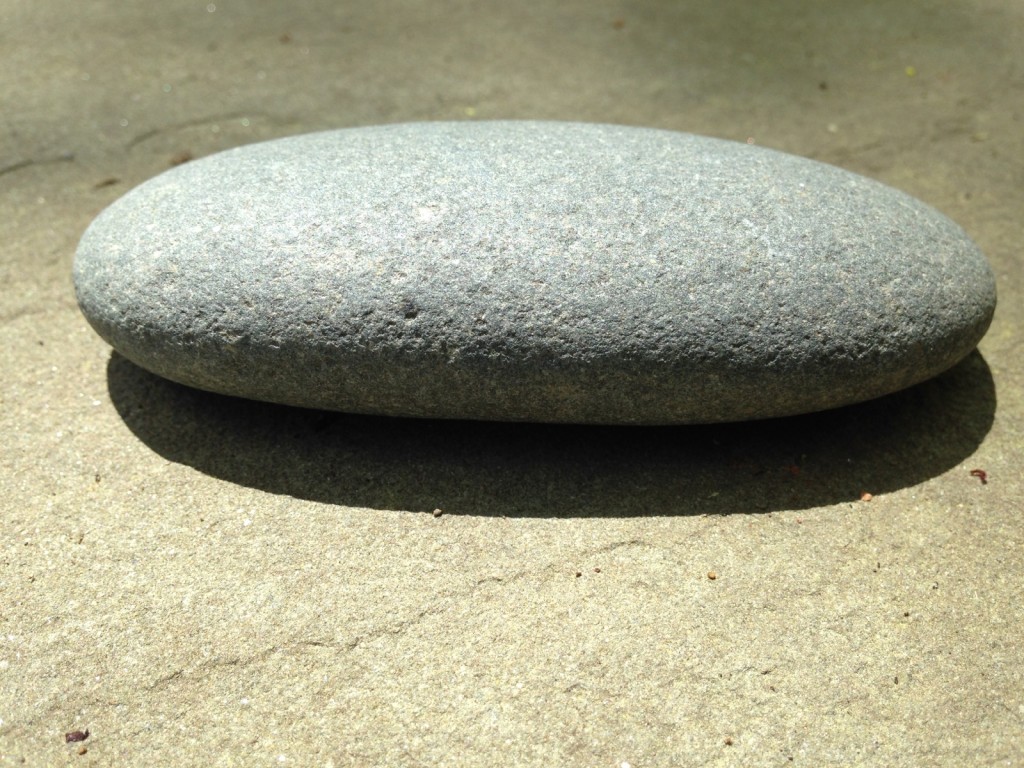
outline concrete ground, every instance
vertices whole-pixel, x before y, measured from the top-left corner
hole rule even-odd
[[[625,766],[1024,765],[1024,547],[1021,222],[1024,209],[1024,6],[1016,0],[923,0],[911,3],[780,0],[565,0],[561,2],[170,0],[161,3],[0,0],[0,319],[3,329],[0,426],[0,765],[476,765]],[[959,221],[988,255],[998,278],[999,311],[979,351],[945,376],[889,398],[829,413],[764,423],[697,428],[615,429],[392,421],[294,410],[199,393],[152,377],[116,355],[91,331],[75,306],[69,270],[78,237],[105,204],[173,164],[244,143],[326,128],[413,120],[543,118],[646,125],[745,140],[833,163],[908,191]],[[89,730],[87,740],[65,743],[65,733]]]

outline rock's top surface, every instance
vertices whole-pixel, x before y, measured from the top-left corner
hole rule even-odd
[[[598,423],[678,423],[740,420],[808,412],[873,398],[924,380],[951,366],[973,349],[988,327],[995,305],[994,278],[984,258],[959,227],[927,205],[886,186],[831,166],[747,145],[665,131],[603,125],[535,122],[405,124],[334,131],[246,146],[178,167],[138,187],[104,211],[85,233],[75,259],[74,279],[81,308],[98,333],[129,359],[162,376],[203,389],[293,405],[404,416]]]

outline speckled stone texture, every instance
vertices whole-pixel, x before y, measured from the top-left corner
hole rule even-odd
[[[952,366],[974,348],[990,324],[995,304],[995,280],[982,254],[957,225],[927,205],[884,185],[830,166],[764,149],[680,133],[605,125],[521,121],[401,124],[317,133],[243,147],[180,166],[138,187],[105,210],[82,237],[73,268],[79,306],[98,333],[126,358],[166,378],[211,391],[300,406],[400,416],[622,424],[700,423],[781,416],[820,410],[881,396],[926,379]]]

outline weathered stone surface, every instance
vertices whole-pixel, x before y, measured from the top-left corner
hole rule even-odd
[[[600,423],[693,423],[780,416],[823,409],[881,396],[928,378],[950,367],[973,349],[988,327],[995,305],[994,278],[984,258],[958,226],[925,204],[886,186],[833,167],[764,149],[673,132],[601,125],[531,122],[409,124],[333,131],[247,146],[178,167],[138,187],[104,211],[84,234],[75,259],[74,278],[80,307],[97,332],[127,358],[164,377],[207,390],[294,405],[400,416]]]

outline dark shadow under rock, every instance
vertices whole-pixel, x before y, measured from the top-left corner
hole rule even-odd
[[[996,395],[990,369],[976,351],[947,373],[907,390],[863,404],[799,417],[723,425],[666,427],[602,427],[395,419],[314,411],[238,399],[192,389],[152,375],[113,352],[108,365],[108,386],[114,405],[132,432],[161,456],[236,484],[309,500],[356,507],[426,511],[441,508],[448,514],[524,516],[621,516],[748,513],[807,508],[857,500],[862,491],[878,494],[913,486],[947,471],[974,453],[995,419]]]

